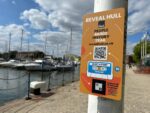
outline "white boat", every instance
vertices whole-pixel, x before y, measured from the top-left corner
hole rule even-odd
[[[75,68],[71,65],[57,65],[56,68],[58,71],[73,71],[74,69]]]
[[[25,63],[16,63],[11,67],[19,70],[21,70],[25,69]]]
[[[66,62],[66,64],[60,64],[56,65],[56,69],[59,71],[73,71],[75,66],[73,63],[74,62]]]
[[[47,62],[43,60],[35,60],[34,62],[30,63],[24,65],[26,70],[31,71],[48,71],[54,68],[54,66],[50,63]]]
[[[27,61],[21,61],[16,63],[11,67],[19,70],[24,70],[25,69],[25,65],[26,65],[32,62],[29,60],[25,60]]]
[[[12,67],[19,62],[15,60],[10,60],[6,62],[1,62],[0,65],[2,67]]]

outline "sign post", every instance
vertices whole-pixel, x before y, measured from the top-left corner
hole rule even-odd
[[[88,112],[89,113],[123,113],[123,107],[124,75],[124,71],[125,69],[124,64],[125,46],[126,42],[125,33],[125,24],[126,16],[125,11],[127,4],[127,0],[95,0],[95,5],[94,12],[98,12],[97,13],[89,14],[84,16],[83,21],[83,28],[82,47],[81,60],[80,83],[80,90],[85,93],[92,94],[92,95],[89,95]],[[117,8],[118,9],[113,9],[113,8]]]

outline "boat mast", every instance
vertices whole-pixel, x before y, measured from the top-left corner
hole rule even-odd
[[[68,51],[69,49],[68,55],[72,53],[72,28],[71,26],[70,38],[69,47]],[[66,59],[70,60],[70,56],[69,58]]]
[[[8,52],[8,43],[9,42],[5,41],[5,50],[3,51]]]
[[[70,43],[69,50],[69,54],[71,54],[72,48],[72,27],[71,30],[70,37],[71,35],[70,39]]]
[[[21,30],[21,39],[20,52],[20,61],[22,56],[21,54],[22,50],[22,47],[23,35],[24,32],[22,28]]]
[[[47,35],[45,38],[45,49],[44,50],[46,56],[47,43]]]
[[[28,38],[28,61],[29,59],[29,36]]]
[[[21,40],[20,50],[22,53],[22,46],[23,36],[24,30],[22,28],[21,33],[22,31]]]
[[[9,53],[8,59],[10,59],[10,55],[11,43],[11,35],[13,34],[9,33],[9,49],[8,53],[9,51],[8,55]]]
[[[57,58],[59,54],[58,50],[59,52],[59,44],[58,43],[56,44],[57,48],[56,46],[57,50]]]

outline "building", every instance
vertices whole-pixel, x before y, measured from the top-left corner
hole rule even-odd
[[[80,57],[76,55],[72,54],[65,54],[64,57],[64,59],[75,61],[80,62]]]
[[[16,57],[16,59],[22,59],[20,60],[30,59],[34,60],[35,59],[39,59],[44,58],[45,54],[43,52],[39,51],[35,51],[31,52],[17,52]]]
[[[134,63],[133,57],[132,56],[134,55],[126,55],[126,62],[125,60],[126,64],[130,64]]]

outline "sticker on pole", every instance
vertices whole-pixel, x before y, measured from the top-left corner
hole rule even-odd
[[[105,11],[96,13],[88,14],[83,17],[83,24],[82,45],[81,57],[80,76],[80,88],[81,92],[98,96],[106,98],[115,100],[119,100],[121,99],[122,91],[122,87],[123,65],[124,43],[124,33],[125,13],[125,9],[123,8],[117,8],[119,9],[114,9],[109,11]]]
[[[113,79],[113,75],[112,70],[113,67],[111,62],[100,62],[90,61],[88,64],[88,68],[87,75],[88,77],[92,77],[104,79],[109,79],[109,80]]]

